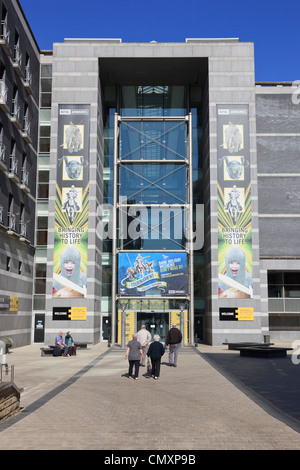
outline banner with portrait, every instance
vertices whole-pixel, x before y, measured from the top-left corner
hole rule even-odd
[[[69,298],[86,296],[88,236],[89,190],[89,160],[90,106],[81,104],[59,105],[58,116],[57,172],[55,210],[53,285],[52,293],[53,297],[60,297]]]
[[[147,295],[164,296],[178,296],[187,295],[187,254],[178,252],[174,253],[145,252],[141,253],[131,252],[123,252],[119,253],[118,264],[118,293],[122,296],[143,296]]]
[[[251,197],[250,154],[249,125],[249,105],[217,105],[217,144],[218,170],[217,175],[218,197],[218,275],[219,283],[218,290],[219,298],[252,298],[252,220]]]

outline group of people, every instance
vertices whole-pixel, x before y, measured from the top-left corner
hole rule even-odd
[[[54,349],[53,354],[59,356],[61,355],[65,356],[69,356],[68,357],[73,355],[76,356],[76,347],[70,331],[69,330],[66,334],[64,339],[62,331],[59,331],[59,332],[55,339],[55,345]]]
[[[146,355],[150,361],[152,367],[151,374],[156,381],[160,375],[161,357],[165,354],[165,349],[163,345],[160,341],[160,336],[155,334],[151,343],[152,338],[150,333],[143,324],[141,328],[137,333],[133,334],[132,340],[128,342],[125,357],[129,362],[129,367],[128,376],[132,377],[136,380],[138,379],[140,366],[145,366]],[[182,332],[178,329],[176,324],[173,324],[171,329],[168,332],[166,340],[166,348],[169,349],[169,366],[177,367],[177,358],[182,339]],[[134,370],[134,376],[133,373],[133,368]]]

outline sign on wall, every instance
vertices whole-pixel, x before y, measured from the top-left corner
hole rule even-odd
[[[254,310],[255,309],[246,307],[232,308],[228,307],[230,308],[220,308],[219,311],[219,320],[222,321],[253,321],[254,319]]]
[[[219,286],[218,290],[219,298],[252,298],[252,219],[251,196],[250,161],[249,123],[249,105],[217,105],[217,133],[218,167],[217,177],[218,195],[218,270]]]
[[[57,297],[72,298],[86,296],[88,233],[89,189],[89,145],[90,105],[59,105],[58,118],[57,176],[56,187],[55,218],[54,248],[53,287],[52,296]]]
[[[155,253],[145,252],[141,253],[131,252],[119,253],[118,266],[118,294],[124,296],[143,296],[147,295],[168,296],[181,296],[187,294],[187,257],[186,253]]]
[[[87,319],[87,308],[85,307],[53,307],[52,318],[54,321],[58,320],[63,321],[74,320],[79,321],[83,321]]]
[[[10,296],[1,296],[0,299],[0,311],[5,311],[5,313],[10,312],[18,312],[19,304],[19,299],[18,297]]]

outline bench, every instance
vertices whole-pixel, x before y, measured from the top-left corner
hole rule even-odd
[[[265,343],[249,342],[245,342],[227,343],[227,342],[222,344],[227,345],[228,345],[228,349],[231,350],[238,350],[242,347],[264,347],[262,348],[268,347],[274,344],[275,343]]]
[[[53,347],[43,347],[45,348],[40,348],[41,352],[41,356],[43,356],[52,355],[53,357]]]
[[[87,343],[81,342],[74,342],[74,343],[76,347],[76,348],[81,349],[87,349]]]
[[[292,350],[293,350],[293,348],[271,347],[259,347],[255,346],[257,347],[241,347],[239,348],[240,352],[240,356],[247,357],[256,357],[271,358],[286,357],[287,353],[287,351]]]
[[[41,356],[46,356],[50,355],[53,356],[53,350],[55,346],[53,345],[48,345],[48,347],[46,347],[40,348],[41,352]],[[74,343],[76,347],[76,348],[81,349],[87,349],[87,344],[89,343],[80,342],[76,342]]]

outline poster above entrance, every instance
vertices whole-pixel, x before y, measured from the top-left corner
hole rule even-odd
[[[120,296],[183,296],[187,295],[187,257],[186,253],[156,253],[145,252],[141,253],[131,252],[119,253],[118,274],[118,292]]]

